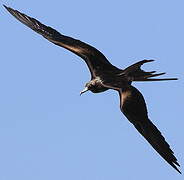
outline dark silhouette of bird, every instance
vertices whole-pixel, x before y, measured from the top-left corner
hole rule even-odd
[[[172,78],[156,79],[152,77],[160,76],[166,73],[159,73],[155,74],[155,71],[147,72],[141,69],[141,66],[145,63],[151,62],[154,60],[143,60],[136,63],[130,66],[125,69],[120,69],[112,65],[106,58],[102,53],[95,48],[81,41],[64,35],[52,28],[43,24],[37,20],[22,13],[18,11],[4,5],[5,8],[17,19],[21,22],[53,43],[64,48],[65,48],[79,56],[84,60],[88,67],[91,73],[91,80],[85,85],[85,89],[79,94],[81,94],[89,90],[95,93],[99,93],[110,89],[118,91],[120,98],[120,108],[123,113],[127,118],[134,126],[138,131],[151,145],[170,165],[180,173],[181,173],[177,166],[180,166],[173,152],[163,136],[156,126],[152,123],[148,117],[148,114],[146,104],[142,94],[134,87],[130,84],[134,81],[154,81],[173,80],[177,80],[177,78]]]

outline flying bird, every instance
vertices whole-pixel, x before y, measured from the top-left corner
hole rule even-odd
[[[118,68],[111,64],[107,59],[100,51],[93,47],[79,40],[64,35],[52,28],[43,24],[37,20],[22,13],[18,11],[4,5],[8,12],[21,22],[30,28],[34,31],[38,33],[51,42],[68,50],[74,53],[79,56],[84,60],[88,67],[91,74],[91,80],[86,83],[84,90],[79,93],[82,94],[89,90],[94,93],[98,93],[103,92],[110,89],[115,90],[119,93],[120,101],[120,108],[122,112],[126,117],[134,126],[137,130],[150,144],[160,155],[164,159],[176,170],[181,173],[177,166],[180,166],[174,154],[169,145],[161,133],[157,128],[151,121],[148,116],[146,104],[143,96],[136,88],[131,85],[133,81],[156,81],[173,80],[177,80],[177,78],[161,78],[163,79],[153,78],[164,74],[166,73],[155,73],[156,71],[147,72],[141,69],[141,66],[146,63],[154,61],[152,60],[143,60],[136,63],[124,69]]]

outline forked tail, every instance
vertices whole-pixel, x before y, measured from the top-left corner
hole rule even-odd
[[[145,63],[151,62],[155,60],[143,60],[141,61],[140,61],[130,66],[123,70],[123,72],[119,75],[126,75],[129,79],[130,77],[131,81],[156,81],[173,80],[177,80],[177,78],[160,78],[162,79],[153,78],[151,77],[156,77],[164,74],[166,73],[155,73],[156,71],[147,72],[141,69],[141,66]]]

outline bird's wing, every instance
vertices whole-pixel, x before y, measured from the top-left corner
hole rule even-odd
[[[37,20],[22,13],[18,11],[4,5],[4,6],[8,11],[11,14],[17,19],[24,24],[30,28],[34,31],[40,34],[45,38],[55,44],[62,47],[67,49],[84,59],[87,64],[92,76],[92,77],[96,76],[97,72],[107,69],[108,70],[117,69],[116,67],[112,65],[100,51],[93,47],[79,40],[63,35],[54,29],[50,27],[43,24]]]
[[[178,166],[180,166],[172,150],[171,150],[169,145],[164,138],[161,133],[153,123],[149,120],[145,101],[142,94],[134,87],[132,86],[128,86],[127,88],[123,89],[119,89],[120,101],[120,106],[121,110],[123,113],[127,118],[135,127],[139,132],[151,145],[170,165],[180,173],[181,173],[177,167]]]

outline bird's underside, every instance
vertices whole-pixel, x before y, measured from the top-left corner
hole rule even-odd
[[[176,80],[176,78],[168,78],[156,79],[152,78],[166,73],[160,73],[156,74],[155,71],[148,72],[142,71],[141,66],[145,63],[154,61],[152,60],[143,60],[136,63],[123,70],[116,67],[111,64],[102,53],[95,48],[81,41],[61,34],[54,29],[39,22],[39,21],[11,8],[4,6],[14,17],[27,26],[36,32],[40,34],[45,38],[55,44],[64,48],[65,48],[79,56],[85,61],[91,73],[91,80],[86,85],[85,91],[90,90],[93,92],[102,92],[106,90],[111,89],[115,90],[119,92],[120,100],[120,108],[123,113],[127,118],[134,126],[138,131],[151,145],[170,165],[180,173],[181,173],[177,166],[180,166],[174,154],[169,145],[164,138],[161,133],[153,123],[149,120],[145,101],[142,95],[136,88],[131,85],[132,81],[155,81],[172,80]]]

